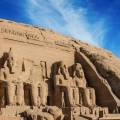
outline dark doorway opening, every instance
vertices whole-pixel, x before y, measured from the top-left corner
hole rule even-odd
[[[47,105],[50,105],[50,96],[47,96]]]
[[[24,84],[24,97],[25,105],[32,106],[32,88],[30,84]]]

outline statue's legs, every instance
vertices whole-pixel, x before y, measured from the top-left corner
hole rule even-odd
[[[84,99],[84,104],[88,107],[96,106],[95,105],[96,102],[95,97],[95,92],[93,88],[83,88],[84,90],[84,95],[83,93]]]
[[[4,80],[5,78],[4,69],[2,69],[4,68],[0,69],[0,80]]]
[[[24,103],[24,90],[23,83],[22,82],[18,84],[17,97],[17,102],[19,105],[23,105]]]
[[[15,98],[15,87],[14,82],[13,84],[10,80],[8,83],[8,95],[9,101],[9,105],[14,105],[15,103],[14,96]]]
[[[74,89],[75,99],[74,97],[75,101],[75,104],[78,105],[79,105],[79,89],[77,88]]]
[[[36,106],[38,105],[38,99],[37,101],[38,97],[38,89],[37,85],[33,84],[32,85],[32,91],[33,101],[33,105]]]
[[[73,106],[73,89],[69,87],[67,87],[67,90],[69,102],[70,106]]]
[[[44,83],[43,84],[41,87],[41,93],[40,91],[41,97],[41,101],[42,105],[46,105],[47,103],[48,90],[47,85],[48,84]]]

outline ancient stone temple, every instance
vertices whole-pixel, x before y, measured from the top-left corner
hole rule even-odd
[[[117,58],[108,51],[95,47],[74,39],[70,37],[64,36],[50,30],[24,24],[14,22],[6,20],[0,19],[0,120],[120,120],[120,59]]]

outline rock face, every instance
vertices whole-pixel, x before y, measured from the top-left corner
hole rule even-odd
[[[0,22],[0,104],[1,112],[0,119],[5,119],[5,120],[14,118],[20,120],[79,120],[104,120],[108,119],[111,120],[115,119],[120,120],[120,93],[119,95],[120,87],[120,60],[113,55],[109,52],[100,48],[95,47],[69,37],[64,36],[50,30],[45,29],[33,26],[17,23],[10,21],[1,19]]]

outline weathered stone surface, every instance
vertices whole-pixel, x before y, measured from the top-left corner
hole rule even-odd
[[[0,116],[0,120],[24,120],[22,118],[18,117],[8,117]]]
[[[115,119],[120,120],[120,96],[119,92],[120,88],[120,60],[113,55],[109,52],[100,48],[95,47],[69,37],[64,36],[50,30],[28,25],[13,22],[1,19],[0,22],[0,104],[1,112],[0,119],[11,119],[11,118],[20,120],[82,120],[99,119],[104,120],[108,119],[110,120]]]

